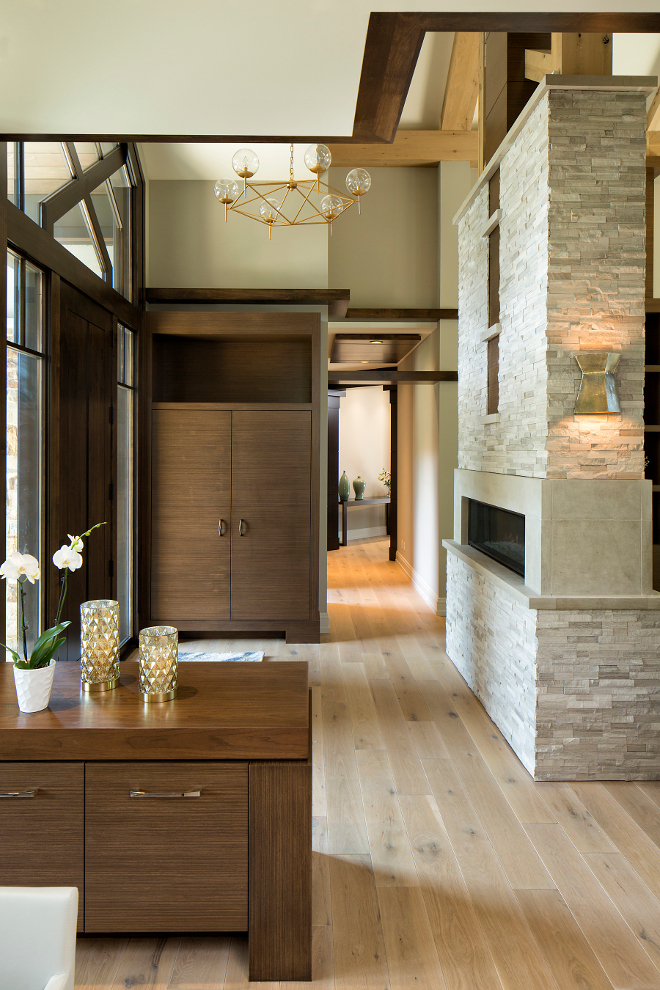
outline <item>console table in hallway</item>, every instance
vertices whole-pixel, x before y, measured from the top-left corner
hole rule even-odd
[[[389,507],[391,501],[389,497],[379,497],[375,498],[351,499],[339,503],[342,510],[342,537],[340,542],[340,546],[346,546],[348,542],[348,509],[363,506],[368,506],[382,504],[386,504],[386,520],[387,532],[389,535]]]
[[[86,933],[248,932],[250,981],[311,980],[311,757],[308,676],[306,662],[248,663],[180,663],[178,696],[173,702],[145,705],[138,694],[138,663],[123,661],[119,688],[92,696],[80,692],[80,663],[58,662],[48,710],[22,715],[17,707],[12,664],[0,664],[0,794],[2,801],[3,841],[0,850],[0,885],[77,886],[80,894],[79,931]]]

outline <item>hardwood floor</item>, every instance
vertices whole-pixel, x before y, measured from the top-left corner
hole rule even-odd
[[[358,542],[327,555],[331,633],[320,646],[288,646],[277,640],[217,640],[182,644],[184,649],[264,649],[269,660],[298,658],[309,662],[313,688],[314,790],[314,988],[326,990],[660,990],[660,783],[534,783],[444,653],[444,620],[433,615],[397,565],[388,561],[386,541]],[[111,990],[136,987],[158,990],[238,990],[252,986],[267,990],[294,990],[304,984],[248,983],[246,938],[81,938],[78,944],[76,990]]]

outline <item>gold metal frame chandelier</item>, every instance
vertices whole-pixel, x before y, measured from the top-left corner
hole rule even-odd
[[[320,177],[331,165],[331,153],[327,146],[320,144],[308,146],[304,156],[305,165],[316,178],[299,180],[294,177],[293,148],[290,144],[290,171],[288,179],[280,181],[250,181],[259,169],[259,160],[255,152],[248,148],[240,148],[232,157],[232,167],[243,183],[243,190],[234,179],[219,179],[214,185],[214,195],[225,208],[225,222],[227,218],[228,209],[267,225],[270,239],[273,227],[320,224],[329,224],[331,234],[334,220],[357,202],[359,213],[361,197],[367,193],[371,184],[371,177],[365,169],[355,168],[345,177],[348,196],[320,181]]]

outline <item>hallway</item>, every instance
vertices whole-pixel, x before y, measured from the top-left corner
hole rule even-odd
[[[264,649],[269,660],[297,658],[309,661],[314,721],[314,986],[322,990],[531,990],[659,990],[660,979],[660,783],[534,784],[444,653],[444,620],[431,614],[399,566],[388,561],[385,539],[361,541],[328,555],[328,591],[331,633],[320,646],[289,646],[274,640],[241,640],[241,649]],[[207,990],[212,987],[290,990],[307,984],[247,983],[247,942],[243,936],[163,939],[79,939],[76,990],[145,987],[161,990]],[[233,649],[232,641],[204,641],[205,649]]]

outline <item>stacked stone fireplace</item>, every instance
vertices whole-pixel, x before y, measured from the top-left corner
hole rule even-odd
[[[660,779],[660,596],[652,590],[651,483],[645,480],[643,443],[646,97],[657,83],[653,79],[547,76],[459,212],[459,468],[456,473],[454,539],[447,542],[447,653],[535,779]],[[469,500],[503,508],[524,517],[524,576],[469,544]],[[589,350],[621,353],[616,378],[621,414],[573,415],[581,374],[574,355]],[[487,369],[489,237],[494,218],[489,215],[488,180],[499,167],[499,405],[497,414],[487,414]]]

